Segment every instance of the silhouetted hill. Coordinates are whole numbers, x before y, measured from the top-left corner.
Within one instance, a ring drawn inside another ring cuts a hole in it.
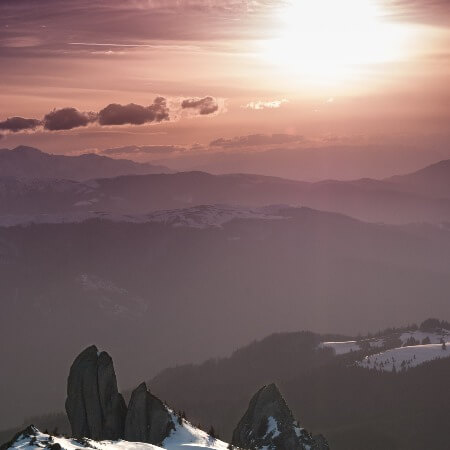
[[[441,161],[411,174],[396,176],[389,179],[389,181],[394,183],[402,189],[424,195],[440,198],[450,199],[450,159]]]
[[[114,159],[95,154],[85,154],[78,156],[70,156],[50,154],[45,153],[35,148],[23,146],[19,146],[11,150],[5,149],[0,149],[0,177],[13,177],[31,179],[49,179],[86,180],[94,178],[115,177],[120,175],[135,174],[166,173],[172,172],[167,167],[142,164],[123,159]]]

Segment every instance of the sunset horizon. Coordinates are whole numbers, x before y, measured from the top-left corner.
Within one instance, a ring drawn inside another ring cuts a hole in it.
[[[450,389],[446,389],[450,367],[450,0],[0,0],[0,403],[0,450],[385,450],[449,450]]]

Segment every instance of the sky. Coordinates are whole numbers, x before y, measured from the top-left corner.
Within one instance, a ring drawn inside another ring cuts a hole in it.
[[[31,145],[53,153],[75,154],[94,152],[141,161],[162,161],[185,169],[216,154],[231,153],[245,155],[264,150],[297,150],[336,146],[357,147],[363,151],[376,146],[384,151],[401,147],[432,152],[448,146],[450,114],[450,1],[444,0],[97,0],[0,0],[0,147],[12,148],[18,145]]]

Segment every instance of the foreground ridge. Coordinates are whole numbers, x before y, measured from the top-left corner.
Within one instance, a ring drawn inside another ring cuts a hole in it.
[[[33,424],[20,432],[9,442],[3,445],[0,450],[76,450],[87,448],[98,450],[154,450],[159,449],[176,450],[188,447],[192,450],[198,449],[229,450],[330,450],[326,440],[321,436],[313,437],[296,422],[289,408],[275,384],[271,384],[260,389],[254,396],[247,411],[234,431],[232,443],[228,444],[218,439],[212,427],[209,433],[195,427],[186,420],[184,413],[176,413],[149,391],[145,383],[142,383],[132,392],[128,407],[118,390],[116,377],[112,359],[107,352],[99,352],[96,346],[92,345],[81,352],[75,359],[70,369],[67,387],[66,409],[72,431],[72,438],[51,435],[40,431]]]

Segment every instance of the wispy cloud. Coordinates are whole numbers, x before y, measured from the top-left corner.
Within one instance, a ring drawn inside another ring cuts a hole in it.
[[[242,108],[247,109],[255,110],[272,109],[276,109],[280,108],[283,104],[289,103],[290,102],[286,99],[281,99],[281,100],[259,101],[254,101],[247,103],[248,104],[242,106]]]
[[[128,146],[111,148],[101,151],[102,154],[110,156],[137,155],[155,155],[162,156],[177,153],[181,153],[187,150],[186,148],[178,146],[172,145],[152,145],[138,146],[132,145],[134,146]]]
[[[259,146],[278,145],[292,143],[296,143],[304,141],[304,137],[300,135],[282,134],[274,134],[270,135],[260,134],[251,135],[236,137],[230,139],[220,138],[215,140],[210,143],[210,147],[219,147],[225,149],[241,148],[246,147]]]

